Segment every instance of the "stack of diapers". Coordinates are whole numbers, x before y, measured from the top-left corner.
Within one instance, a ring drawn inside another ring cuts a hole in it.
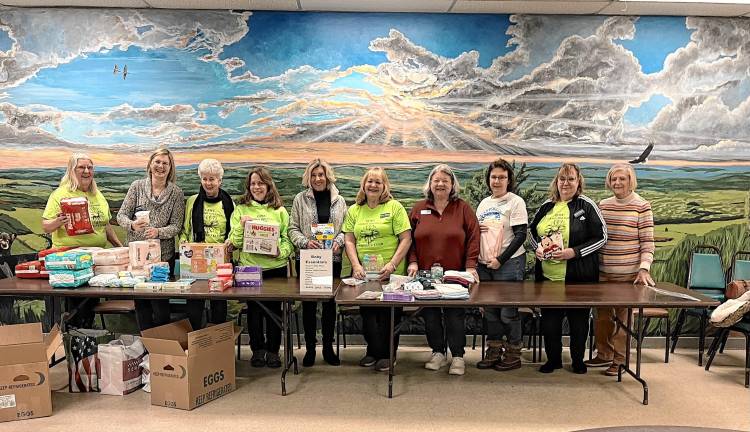
[[[94,276],[92,268],[93,262],[91,252],[74,249],[68,251],[52,253],[45,257],[45,267],[49,274],[50,285],[54,288],[71,288],[81,286],[85,284]]]
[[[159,263],[146,264],[147,280],[151,282],[168,282],[169,280],[170,270],[169,263],[163,262],[157,262]]]
[[[92,253],[95,275],[106,274],[117,274],[118,272],[128,270],[129,258],[129,247],[117,247],[115,248],[98,250]]]

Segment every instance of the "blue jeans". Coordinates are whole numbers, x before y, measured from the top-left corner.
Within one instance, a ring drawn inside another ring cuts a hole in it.
[[[516,307],[503,307],[501,308],[484,308],[484,317],[487,330],[487,337],[489,341],[501,341],[504,335],[506,336],[509,344],[518,345],[522,344],[522,332],[520,316]],[[525,255],[521,255],[511,259],[496,270],[490,269],[483,264],[479,264],[477,270],[481,281],[521,281],[524,279],[525,267]]]

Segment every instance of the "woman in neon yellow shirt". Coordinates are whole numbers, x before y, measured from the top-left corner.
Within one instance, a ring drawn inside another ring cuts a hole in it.
[[[230,241],[235,248],[242,249],[245,223],[249,221],[256,221],[277,224],[280,229],[278,244],[278,252],[275,256],[244,252],[239,252],[239,265],[261,266],[264,279],[287,277],[287,262],[294,249],[288,238],[289,217],[269,170],[262,167],[255,167],[250,170],[246,179],[245,192],[231,216],[231,228]],[[281,341],[281,329],[256,301],[248,301],[248,328],[252,352],[251,366],[276,368],[281,367],[279,352]],[[281,301],[264,301],[263,305],[274,314],[281,317]],[[264,319],[266,324],[266,335],[263,334]]]
[[[365,279],[366,273],[363,263],[366,256],[368,262],[376,262],[379,269],[378,278],[382,281],[387,281],[392,273],[404,275],[406,264],[404,260],[411,244],[411,228],[407,213],[403,206],[391,196],[388,177],[382,168],[376,167],[368,170],[362,178],[355,204],[350,207],[347,213],[342,230],[345,234],[345,244],[347,256],[352,264],[352,276],[359,279]],[[390,313],[388,308],[368,307],[360,307],[363,324],[363,335],[368,345],[366,355],[361,359],[359,364],[364,367],[375,366],[376,370],[387,371],[391,366],[389,356],[389,333]],[[400,320],[402,309],[396,308],[396,323]],[[393,342],[397,350],[398,337]]]
[[[78,247],[84,246],[95,247],[105,247],[108,242],[117,247],[122,247],[121,243],[110,224],[111,215],[108,203],[102,193],[98,190],[94,177],[94,165],[92,159],[84,153],[73,153],[69,159],[66,171],[62,178],[59,186],[50,196],[42,216],[42,225],[44,232],[52,234],[52,247],[61,247],[65,246]],[[69,216],[61,212],[60,200],[67,198],[77,198],[82,197],[87,199],[89,215],[94,232],[75,236],[69,236],[64,226],[69,223]],[[88,301],[85,308],[79,310],[69,324],[75,327],[92,327],[94,316],[93,309],[95,302]],[[77,307],[83,302],[79,299],[69,299],[66,303],[69,310]]]

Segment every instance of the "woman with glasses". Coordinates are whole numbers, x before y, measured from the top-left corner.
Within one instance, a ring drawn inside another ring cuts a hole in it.
[[[600,210],[592,200],[583,194],[584,179],[579,167],[575,164],[563,163],[550,184],[549,199],[542,204],[530,225],[530,241],[536,256],[536,281],[545,280],[567,282],[599,282],[599,264],[598,251],[607,242],[607,229]],[[544,374],[562,368],[562,334],[563,318],[567,316],[570,328],[570,349],[573,373],[585,374],[587,370],[583,360],[588,329],[589,308],[542,308],[541,328],[544,338],[547,362],[538,369]]]
[[[123,246],[110,223],[111,215],[108,202],[98,188],[94,179],[94,165],[92,159],[84,153],[73,153],[69,159],[66,171],[61,180],[59,187],[51,193],[42,216],[42,225],[44,232],[52,234],[52,246],[56,248],[68,246],[73,247],[105,247],[108,242],[117,248]],[[65,227],[70,221],[70,217],[61,211],[60,201],[67,198],[86,198],[88,205],[88,210],[93,230],[93,233],[72,236],[68,235]],[[70,322],[71,326],[89,328],[93,325],[94,315],[93,310],[94,302],[89,301],[83,309],[79,309]],[[70,299],[66,302],[68,310],[79,307],[83,301],[79,299]]]

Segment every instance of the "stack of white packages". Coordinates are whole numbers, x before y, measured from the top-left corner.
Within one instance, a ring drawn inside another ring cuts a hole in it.
[[[441,283],[443,284],[433,284],[433,286],[441,295],[441,299],[452,300],[461,300],[470,298],[469,290],[459,284]]]

